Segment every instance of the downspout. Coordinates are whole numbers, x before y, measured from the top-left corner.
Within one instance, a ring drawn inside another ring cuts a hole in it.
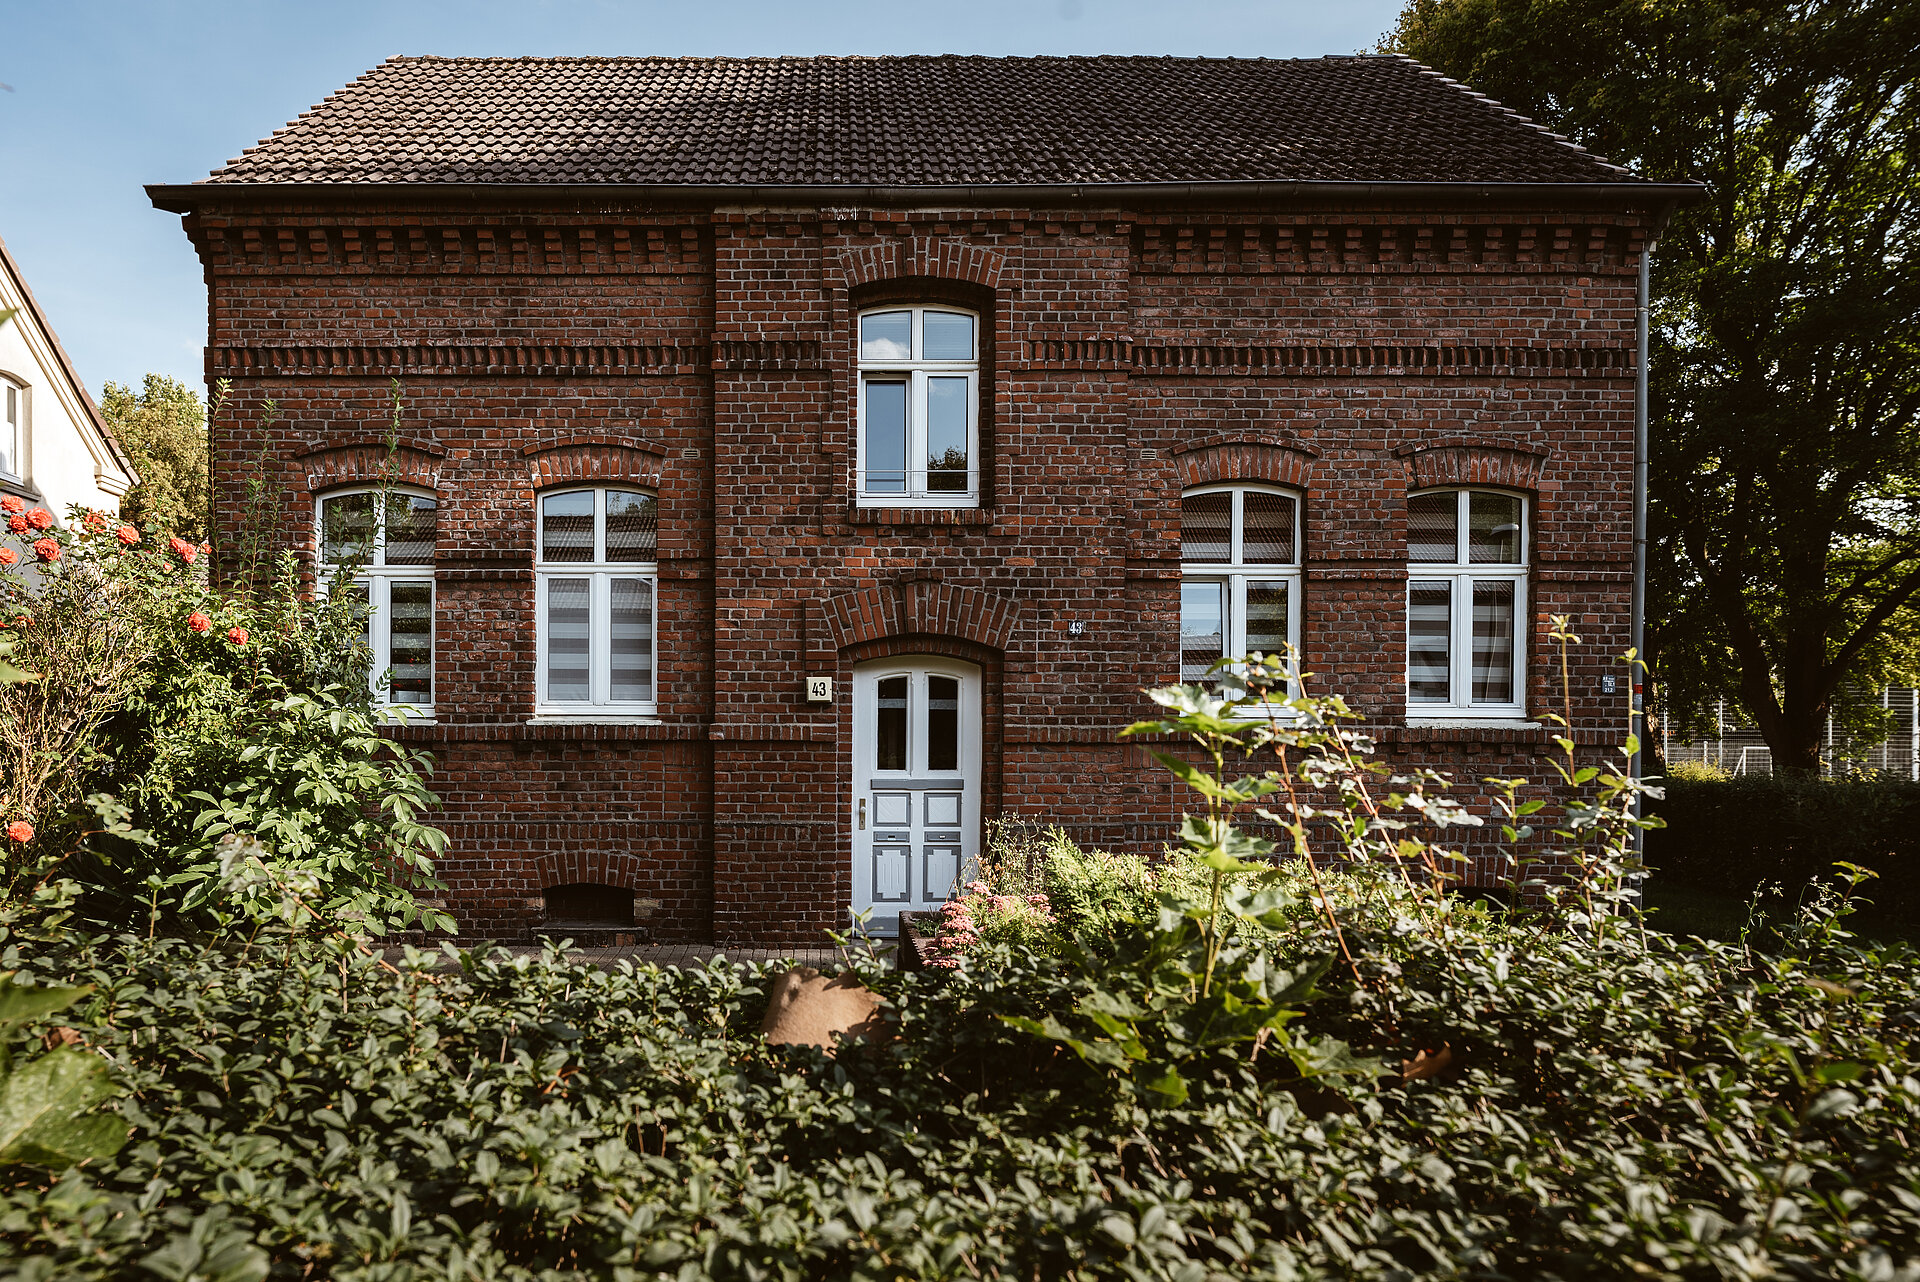
[[[1647,550],[1649,450],[1650,261],[1657,241],[1650,235],[1640,256],[1636,306],[1637,357],[1634,414],[1633,515],[1632,537],[1633,569],[1631,599],[1630,644],[1637,659],[1644,663]],[[1637,666],[1629,671],[1629,733],[1638,736],[1629,767],[1636,780],[1643,775],[1646,730],[1644,670]],[[1637,859],[1644,855],[1644,829],[1634,829],[1634,852]],[[1635,818],[1643,814],[1643,798],[1635,795]]]

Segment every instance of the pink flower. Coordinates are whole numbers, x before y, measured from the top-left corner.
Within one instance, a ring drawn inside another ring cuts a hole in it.
[[[985,895],[990,893],[990,888],[984,881],[974,880],[967,883],[964,888],[965,893]]]
[[[141,540],[141,535],[135,528],[129,525],[121,525],[115,534],[121,544],[128,546],[138,544]]]
[[[10,566],[16,564],[20,558],[16,550],[9,547],[0,547],[0,565]]]
[[[49,529],[54,523],[53,517],[45,509],[35,508],[26,514],[26,523],[35,529],[43,531]]]
[[[16,496],[10,494],[0,498],[0,511],[9,514],[21,513],[24,508],[24,502]]]
[[[203,613],[196,611],[188,615],[187,626],[196,633],[205,633],[211,628],[211,619]]]
[[[228,640],[235,646],[243,646],[247,644],[249,637],[248,630],[236,626],[228,631],[226,635]]]
[[[10,822],[6,827],[6,836],[14,842],[24,843],[33,839],[35,830],[30,823],[20,820]]]
[[[43,538],[32,543],[32,549],[42,560],[50,562],[59,560],[60,555],[60,546],[53,538]]]

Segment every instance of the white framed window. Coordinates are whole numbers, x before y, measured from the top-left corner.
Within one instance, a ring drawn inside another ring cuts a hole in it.
[[[27,402],[26,389],[7,378],[0,376],[0,473],[16,479],[24,478],[24,454]]]
[[[858,503],[863,506],[965,508],[979,505],[979,317],[974,313],[945,307],[897,305],[863,312],[858,319]]]
[[[330,582],[342,569],[351,573],[367,625],[366,639],[374,657],[369,678],[377,697],[385,704],[403,706],[416,713],[431,715],[434,698],[434,560],[437,541],[437,499],[429,492],[407,489],[368,489],[327,492],[315,501],[321,579]]]
[[[1409,716],[1524,718],[1525,637],[1518,623],[1527,613],[1527,503],[1521,496],[1491,490],[1449,489],[1412,494],[1408,500],[1407,713]]]
[[[652,493],[619,486],[549,490],[538,495],[538,547],[535,576],[538,644],[536,713],[545,716],[646,716],[657,711],[655,605],[657,590],[657,499]]]
[[[1253,654],[1279,655],[1299,645],[1300,540],[1300,502],[1297,495],[1266,486],[1235,484],[1193,488],[1181,497],[1181,562],[1180,681],[1192,683],[1209,681],[1209,667],[1224,657],[1243,657]]]

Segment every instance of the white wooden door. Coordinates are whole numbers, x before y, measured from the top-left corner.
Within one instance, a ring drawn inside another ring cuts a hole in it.
[[[981,739],[979,670],[956,660],[916,657],[873,662],[856,670],[854,684],[852,857],[853,909],[871,911],[868,928],[874,934],[894,934],[901,910],[933,909],[955,894],[977,864],[981,826]]]

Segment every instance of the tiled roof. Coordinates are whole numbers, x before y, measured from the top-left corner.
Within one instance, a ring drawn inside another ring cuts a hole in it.
[[[1638,179],[1411,60],[1388,55],[1292,60],[1104,57],[905,56],[874,58],[393,58],[371,70],[200,184],[610,184],[720,186],[939,186],[1229,182],[1635,183]]]

